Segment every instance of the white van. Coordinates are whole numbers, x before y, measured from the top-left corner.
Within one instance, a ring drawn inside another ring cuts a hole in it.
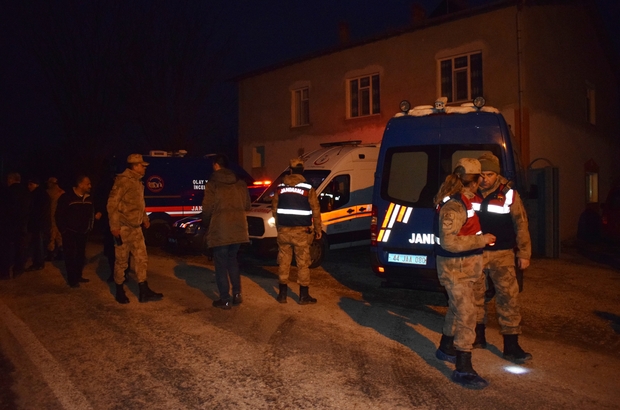
[[[301,157],[304,161],[304,177],[316,190],[321,207],[323,237],[319,241],[315,240],[311,246],[312,268],[321,264],[328,250],[370,244],[370,225],[374,176],[380,148],[380,144],[361,144],[361,140],[320,144],[322,148]],[[255,252],[262,255],[274,255],[277,251],[277,232],[271,208],[271,202],[276,188],[281,182],[284,176],[289,174],[288,167],[252,205],[251,210],[247,212],[247,219],[251,244]]]

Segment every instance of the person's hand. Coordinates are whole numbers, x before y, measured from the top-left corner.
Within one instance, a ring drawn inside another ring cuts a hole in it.
[[[148,229],[150,226],[150,221],[148,220],[144,220],[143,223],[144,228]]]
[[[488,233],[483,235],[484,239],[485,237],[485,244],[493,246],[494,245],[496,240],[496,236]]]
[[[321,239],[322,235],[322,231],[318,230],[320,231],[316,231],[315,234],[315,239],[317,240]]]
[[[97,220],[101,219],[102,215],[102,213],[101,212],[97,212],[94,216],[96,220]]]
[[[115,237],[120,237],[120,229],[116,229],[118,230],[111,230],[111,234]]]
[[[518,258],[518,265],[519,269],[523,270],[527,269],[530,265],[530,259]]]

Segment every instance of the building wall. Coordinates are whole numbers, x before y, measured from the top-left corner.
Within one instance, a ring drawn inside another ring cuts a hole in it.
[[[585,206],[585,180],[583,165],[589,158],[594,158],[600,167],[601,193],[606,193],[609,180],[614,173],[610,152],[612,141],[618,141],[618,88],[600,47],[594,47],[596,34],[580,8],[565,5],[526,7],[520,15],[518,28],[516,7],[506,7],[417,30],[310,59],[246,78],[239,82],[239,104],[240,116],[239,137],[242,165],[255,176],[275,178],[287,165],[289,158],[318,148],[321,142],[347,140],[380,141],[386,123],[398,110],[399,101],[406,99],[414,105],[432,104],[440,93],[439,59],[477,50],[482,51],[484,95],[488,104],[500,110],[515,133],[518,145],[523,145],[524,166],[542,156],[560,168],[561,188],[561,239],[575,236],[578,216]],[[347,120],[347,78],[372,73],[380,73],[381,114]],[[291,127],[291,90],[301,85],[310,86],[310,126]],[[592,127],[585,120],[585,81],[596,85],[597,125]],[[264,147],[264,167],[253,167],[253,151],[256,146]],[[519,35],[522,54],[517,53]],[[534,166],[545,165],[539,160]],[[521,83],[521,107],[519,100]]]
[[[522,15],[523,95],[523,101],[530,114],[530,144],[531,160],[543,157],[559,169],[560,181],[560,239],[573,238],[577,232],[577,221],[586,204],[585,164],[592,158],[599,167],[599,201],[604,201],[612,179],[620,174],[618,156],[620,131],[618,97],[618,80],[612,71],[590,21],[578,5],[565,4],[553,6],[537,6],[526,8]],[[588,124],[586,112],[586,84],[594,86],[596,97],[596,125]],[[546,161],[539,161],[532,166],[537,167],[546,165]]]

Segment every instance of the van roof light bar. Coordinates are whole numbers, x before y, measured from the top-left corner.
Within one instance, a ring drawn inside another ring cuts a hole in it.
[[[352,140],[350,141],[343,141],[335,142],[321,143],[320,146],[324,148],[332,147],[337,146],[341,146],[358,145],[362,143],[362,141],[360,140]]]

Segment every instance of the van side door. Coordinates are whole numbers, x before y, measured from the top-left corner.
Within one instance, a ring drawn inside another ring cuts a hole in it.
[[[351,203],[351,177],[348,173],[334,176],[327,182],[318,194],[318,197],[321,208],[321,213],[323,228],[327,235],[329,244],[332,249],[337,248],[349,247],[351,240],[350,236],[353,217],[358,209]]]

